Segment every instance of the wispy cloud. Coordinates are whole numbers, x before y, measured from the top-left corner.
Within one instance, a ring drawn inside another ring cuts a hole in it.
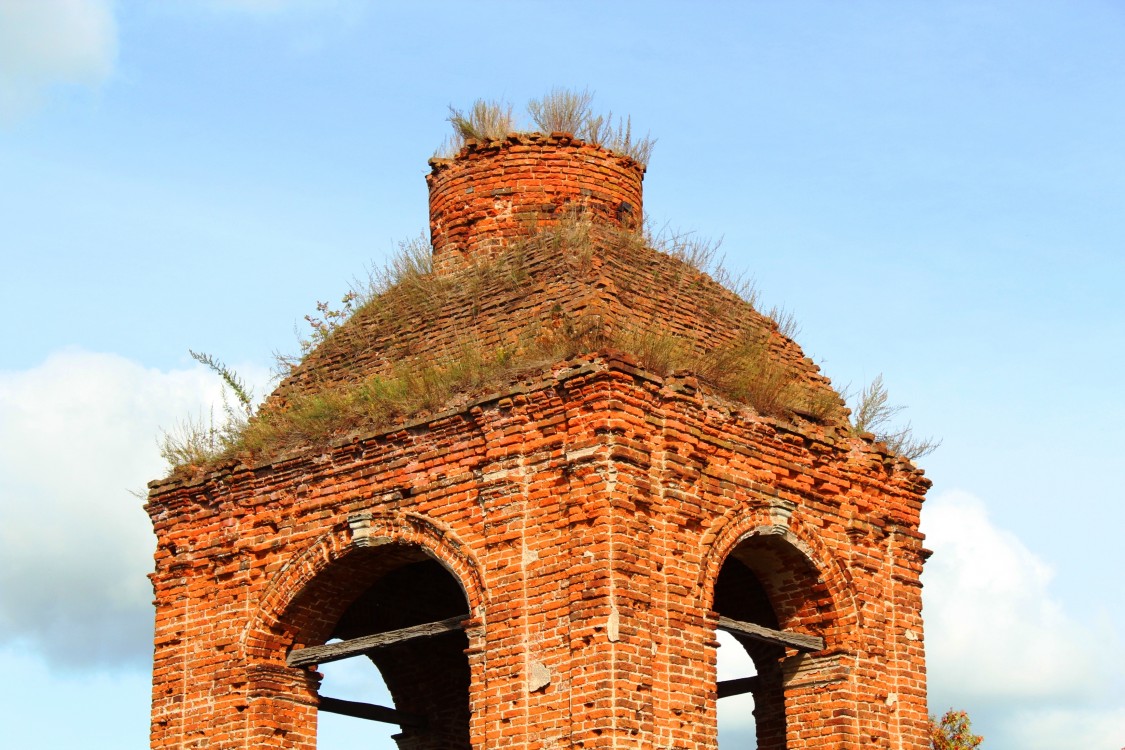
[[[300,0],[208,0],[207,5],[213,8],[256,13],[271,13],[292,8],[307,3]]]
[[[1104,698],[1112,694],[1125,666],[1125,655],[1109,629],[1076,620],[1051,591],[1052,569],[1014,535],[993,523],[982,500],[963,492],[949,492],[927,501],[923,525],[928,545],[936,552],[923,573],[927,654],[931,711],[938,714],[949,707],[968,709],[974,721],[994,734],[985,736],[988,746],[1032,748],[1046,750],[1076,747],[1108,747],[1115,750],[1125,744],[1125,712]],[[1078,742],[1076,732],[1087,731],[1091,742]],[[1117,745],[1092,741],[1115,736]]]
[[[184,2],[191,3],[210,10],[265,15],[295,11],[310,12],[318,14],[334,14],[343,9],[356,9],[363,4],[355,0],[180,0]]]
[[[57,84],[97,86],[112,73],[117,52],[117,30],[111,0],[0,0],[0,120],[11,120],[25,115],[39,106],[46,91]]]
[[[56,353],[39,366],[25,371],[0,373],[0,646],[19,643],[44,657],[54,668],[77,669],[145,663],[151,653],[151,589],[145,575],[152,568],[153,536],[140,499],[131,494],[166,471],[155,441],[161,429],[220,400],[218,380],[201,368],[167,372],[148,369],[118,356],[73,350]]]

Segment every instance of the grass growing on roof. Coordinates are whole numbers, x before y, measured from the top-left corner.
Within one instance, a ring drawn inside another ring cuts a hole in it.
[[[268,407],[215,439],[216,432],[200,428],[181,436],[187,443],[165,454],[172,466],[203,464],[248,453],[259,461],[302,447],[321,446],[355,431],[374,431],[456,406],[565,359],[609,348],[627,351],[656,376],[688,371],[713,391],[770,416],[843,419],[841,400],[825,387],[812,387],[770,351],[774,336],[784,335],[775,324],[753,323],[746,302],[754,297],[752,285],[742,285],[742,297],[729,290],[720,292],[704,271],[716,268],[717,245],[688,235],[640,233],[597,226],[578,214],[511,244],[496,256],[448,276],[433,273],[429,246],[421,239],[404,243],[388,264],[371,272],[369,279],[346,296],[339,311],[318,304],[318,315],[309,316],[311,335],[301,342],[302,356],[280,361],[290,378],[277,390]],[[443,317],[455,308],[475,319],[482,304],[502,291],[516,298],[529,295],[537,282],[530,264],[536,254],[563,259],[577,276],[603,274],[606,262],[646,271],[634,273],[633,287],[617,290],[623,304],[654,303],[654,318],[642,326],[622,324],[612,327],[598,315],[558,309],[529,323],[508,340],[484,346],[467,333],[442,350],[413,351],[399,340],[410,325]],[[346,358],[350,346],[369,346],[372,339],[379,341],[386,363],[373,375],[317,380],[318,364],[303,369],[299,363],[326,350]],[[707,290],[710,307],[700,310],[742,329],[732,340],[704,346],[708,326],[676,331],[659,317],[664,305],[685,304]],[[684,262],[641,263],[653,248]],[[362,336],[342,324],[362,315]]]
[[[615,124],[612,112],[602,115],[595,115],[591,108],[593,94],[587,90],[577,91],[556,87],[541,98],[531,100],[526,108],[535,126],[530,131],[548,135],[554,132],[568,132],[592,144],[629,157],[643,166],[647,165],[651,157],[656,141],[647,134],[641,136],[633,133],[631,117],[618,117]],[[468,141],[500,141],[512,133],[525,132],[513,116],[511,104],[495,100],[477,99],[468,110],[461,110],[451,106],[448,119],[454,132],[435,152],[435,158],[452,159]]]

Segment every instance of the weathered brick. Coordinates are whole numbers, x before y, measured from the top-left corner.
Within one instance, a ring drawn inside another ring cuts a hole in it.
[[[466,613],[463,631],[372,653],[401,712],[427,716],[427,726],[398,734],[401,748],[715,748],[717,620],[720,615],[824,638],[823,652],[802,655],[777,645],[742,639],[760,674],[756,712],[759,748],[927,748],[920,572],[925,557],[917,519],[928,482],[917,469],[838,423],[770,418],[718,396],[688,376],[657,378],[626,353],[606,351],[551,368],[445,412],[258,462],[234,462],[197,475],[185,471],[152,485],[148,507],[158,538],[155,573],[156,625],[151,747],[314,748],[319,674],[284,664],[290,650]],[[600,223],[640,220],[642,169],[628,160],[559,133],[470,146],[451,162],[435,162],[429,181],[438,272],[448,273],[578,205]],[[574,308],[593,304],[607,320],[644,320],[668,304],[673,328],[692,332],[702,349],[729,340],[742,325],[767,325],[750,309],[728,317],[708,315],[697,297],[677,292],[598,295],[636,282],[638,269],[621,266],[593,276],[548,274],[533,299],[507,298],[469,314],[449,309],[431,321],[411,321],[408,336],[433,347],[453,346],[449,326],[499,342],[557,299]],[[283,408],[287,394],[385,368],[397,342],[368,341],[358,319],[283,385],[268,408]],[[794,344],[773,332],[770,352],[813,388],[829,386]],[[697,283],[702,298],[724,294],[706,279]]]

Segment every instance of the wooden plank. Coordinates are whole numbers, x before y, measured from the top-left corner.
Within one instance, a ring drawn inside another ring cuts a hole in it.
[[[423,728],[426,722],[423,717],[403,713],[391,708],[373,704],[320,696],[319,701],[319,710],[357,718],[365,719],[385,723],[396,724],[404,728]]]
[[[734,620],[720,615],[717,627],[722,630],[735,634],[743,635],[764,642],[793,648],[807,652],[824,650],[824,640],[820,637],[787,631],[776,630],[752,623]]]
[[[727,697],[753,692],[757,690],[760,684],[760,677],[756,676],[719,681],[717,684],[717,697],[720,699]]]
[[[460,629],[462,622],[470,617],[466,614],[444,620],[370,635],[335,643],[294,650],[286,658],[287,666],[298,667],[327,663],[355,656],[415,638],[430,637]]]

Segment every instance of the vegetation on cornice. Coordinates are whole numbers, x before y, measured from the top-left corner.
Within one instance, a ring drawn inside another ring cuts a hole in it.
[[[643,166],[647,166],[656,141],[647,135],[638,136],[633,133],[630,117],[618,117],[615,126],[612,111],[604,115],[595,114],[591,108],[593,94],[587,90],[574,91],[563,88],[554,88],[541,98],[531,100],[527,106],[527,112],[535,128],[523,128],[513,115],[511,104],[502,101],[477,99],[467,111],[450,106],[449,120],[454,132],[435,152],[435,158],[452,159],[468,141],[500,141],[515,132],[538,132],[548,135],[555,132],[567,132],[591,144],[629,157]]]
[[[911,422],[896,425],[893,420],[906,407],[899,405],[892,405],[889,400],[889,395],[881,373],[857,394],[852,408],[853,434],[872,433],[876,440],[885,444],[894,453],[914,460],[931,453],[941,445],[941,440],[930,437],[923,437],[915,435]]]

